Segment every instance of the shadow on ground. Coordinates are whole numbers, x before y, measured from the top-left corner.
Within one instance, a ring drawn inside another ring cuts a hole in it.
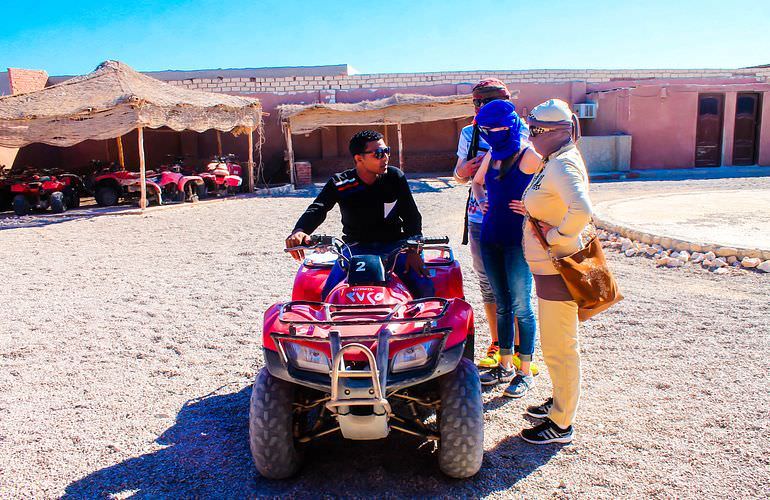
[[[94,472],[70,484],[63,498],[96,498],[119,494],[136,498],[177,497],[234,498],[287,495],[317,497],[321,495],[368,496],[480,496],[509,489],[546,463],[559,451],[559,446],[535,447],[525,444],[517,437],[507,438],[486,452],[482,471],[470,480],[452,480],[441,474],[431,451],[412,438],[395,433],[385,440],[369,442],[344,441],[337,436],[321,441],[308,450],[305,464],[298,477],[283,481],[266,480],[257,473],[252,463],[248,443],[248,409],[251,386],[234,393],[206,396],[188,402],[177,415],[176,423],[155,440],[165,449],[133,458]]]
[[[441,176],[431,177],[426,175],[419,178],[409,178],[408,182],[413,194],[422,193],[434,193],[443,191],[455,187],[450,177]],[[263,197],[280,198],[314,198],[319,194],[325,183],[316,183],[290,192],[277,192],[274,194],[259,195]]]

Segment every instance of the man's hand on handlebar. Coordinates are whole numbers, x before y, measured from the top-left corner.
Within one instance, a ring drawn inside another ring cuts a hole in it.
[[[429,274],[426,268],[423,260],[418,250],[414,249],[410,249],[406,252],[405,269],[407,272],[413,270],[420,276],[425,277],[429,277]]]
[[[306,246],[311,244],[311,236],[299,230],[293,233],[286,239],[285,244],[286,248],[293,248],[299,246]],[[298,261],[302,261],[304,258],[304,250],[298,249],[290,252],[293,258]]]

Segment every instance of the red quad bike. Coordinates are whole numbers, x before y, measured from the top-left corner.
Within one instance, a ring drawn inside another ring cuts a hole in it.
[[[208,163],[204,169],[198,174],[204,179],[205,184],[199,191],[199,197],[204,198],[210,196],[224,196],[230,194],[237,194],[242,184],[242,167],[237,163],[235,155],[229,153],[229,155],[214,157],[213,161]]]
[[[11,170],[0,166],[0,211],[8,210],[12,208],[11,186],[14,182],[12,177],[9,174]]]
[[[27,174],[23,173],[10,187],[14,213],[19,216],[28,215],[33,209],[46,210],[50,207],[53,213],[61,213],[68,209],[77,208],[80,204],[80,197],[79,192],[82,182],[78,176],[71,174],[65,174],[58,177],[50,175]]]
[[[328,236],[312,236],[310,245],[293,249],[326,251],[309,255],[297,272],[291,302],[273,304],[264,314],[263,340],[265,365],[256,377],[251,396],[249,422],[250,448],[257,470],[266,478],[281,479],[295,474],[301,465],[306,444],[337,431],[350,440],[382,440],[393,430],[411,435],[437,446],[438,465],[443,473],[453,478],[467,478],[479,472],[483,455],[483,410],[479,377],[473,362],[473,310],[463,299],[461,269],[445,239],[407,239],[389,256],[359,255],[348,258],[344,241]],[[415,299],[393,271],[399,253],[422,250],[437,297]],[[347,269],[347,277],[332,290],[324,303],[320,296],[323,285],[336,259]]]
[[[163,204],[164,200],[183,201],[197,201],[197,186],[203,184],[203,179],[198,176],[186,176],[176,171],[172,171],[169,166],[169,170],[162,170],[158,172],[150,171],[146,172],[146,191],[149,204]],[[141,184],[140,173],[123,170],[115,170],[111,169],[96,176],[94,180],[94,194],[97,204],[101,206],[114,206],[122,199],[134,199],[140,196]]]

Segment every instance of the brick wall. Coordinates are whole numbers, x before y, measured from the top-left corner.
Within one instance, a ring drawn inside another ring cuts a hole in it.
[[[371,74],[323,76],[257,77],[232,77],[190,78],[178,80],[168,80],[169,84],[215,92],[235,93],[266,93],[281,94],[330,90],[393,88],[402,88],[432,85],[474,83],[483,78],[496,77],[508,83],[558,83],[577,81],[592,83],[610,82],[616,80],[699,78],[754,78],[762,82],[770,81],[770,68],[749,68],[743,69],[639,70],[550,70],[484,71],[417,73]]]
[[[44,88],[48,80],[48,75],[46,71],[40,70],[33,70],[13,68],[8,68],[8,76],[10,88],[12,94],[19,94],[39,90]]]

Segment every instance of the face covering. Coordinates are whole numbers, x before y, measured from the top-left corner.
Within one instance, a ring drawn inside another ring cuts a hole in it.
[[[491,155],[493,160],[502,160],[511,157],[519,151],[521,145],[520,140],[519,126],[512,126],[505,130],[491,132],[487,133],[480,131],[480,135],[484,138],[491,148]]]
[[[560,130],[554,130],[539,134],[535,136],[530,136],[530,140],[537,152],[545,158],[551,155],[563,147],[572,142],[572,135],[570,129],[562,129]]]
[[[576,143],[580,136],[579,122],[575,116],[570,121],[552,122],[543,122],[539,121],[530,115],[527,120],[531,128],[538,127],[549,129],[549,131],[535,135],[530,134],[530,141],[537,152],[545,158],[550,156],[562,148],[571,143]]]

